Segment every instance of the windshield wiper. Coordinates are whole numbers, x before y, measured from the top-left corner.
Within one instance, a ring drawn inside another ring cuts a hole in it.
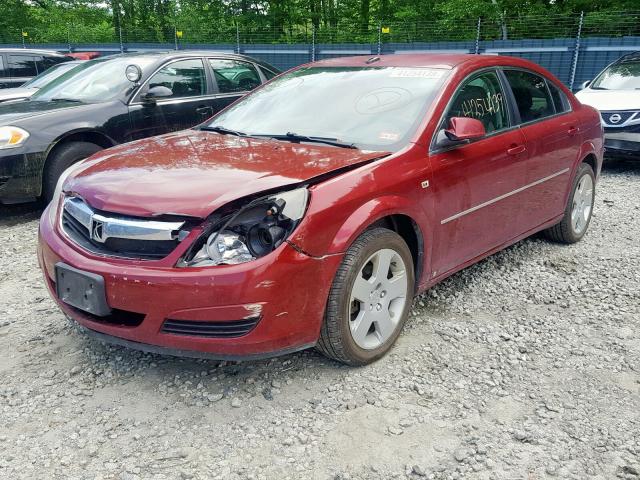
[[[337,138],[323,137],[309,136],[297,134],[293,132],[288,132],[285,134],[257,134],[252,136],[259,137],[266,137],[285,141],[319,143],[325,144],[342,148],[357,149],[357,147],[352,143],[341,142]]]
[[[589,87],[593,90],[608,90],[610,89],[603,87],[598,86],[594,87]]]
[[[227,128],[222,126],[215,126],[211,127],[209,126],[205,126],[200,128],[202,129],[200,130],[206,131],[210,131],[222,134],[234,135],[242,137],[247,136],[247,134],[246,133],[230,129]]]
[[[55,102],[61,102],[65,101],[77,103],[82,103],[80,100],[68,98],[58,97],[54,97],[56,98],[51,98],[50,101]]]

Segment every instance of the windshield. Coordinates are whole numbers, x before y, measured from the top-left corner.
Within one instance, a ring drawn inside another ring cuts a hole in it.
[[[85,102],[87,103],[108,101],[121,95],[133,85],[125,76],[125,70],[128,65],[135,64],[143,68],[153,62],[152,58],[137,57],[133,58],[127,57],[116,57],[99,59],[88,61],[65,73],[43,87],[31,97],[31,101],[46,101],[62,99]]]
[[[624,61],[613,65],[603,71],[592,83],[590,88],[595,89],[618,90],[631,90],[640,89],[640,61],[636,60],[634,61]]]
[[[69,63],[61,63],[50,68],[45,71],[39,75],[33,78],[24,84],[23,83],[23,87],[28,88],[40,88],[42,87],[51,81],[57,78],[66,72],[78,66],[78,63],[74,62]]]
[[[283,75],[215,117],[207,127],[232,130],[253,136],[263,136],[287,137],[293,140],[302,136],[335,140],[348,145],[352,144],[361,149],[394,151],[406,144],[422,119],[425,111],[448,73],[448,70],[431,68],[371,67],[304,67]]]

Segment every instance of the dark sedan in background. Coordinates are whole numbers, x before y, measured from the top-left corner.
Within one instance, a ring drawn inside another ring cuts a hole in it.
[[[117,55],[88,61],[66,73],[41,89],[28,100],[0,104],[0,203],[17,203],[42,198],[47,201],[51,196],[61,173],[72,164],[102,149],[133,140],[192,127],[204,121],[246,93],[279,73],[274,67],[245,56],[205,51],[183,51]]]
[[[4,48],[0,50],[0,89],[18,87],[53,66],[64,62],[74,60],[72,57],[49,50],[24,49],[12,48]]]
[[[14,88],[10,88],[0,89],[0,102],[23,100],[28,98],[37,92],[37,90],[45,86],[60,76],[83,62],[80,60],[76,60],[55,65],[22,85]]]

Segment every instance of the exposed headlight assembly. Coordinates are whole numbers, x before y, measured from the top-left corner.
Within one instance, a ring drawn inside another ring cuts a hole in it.
[[[23,144],[29,137],[29,133],[23,129],[18,127],[8,126],[2,126],[0,129],[0,149],[5,149],[17,147]]]
[[[293,231],[303,217],[306,210],[309,194],[307,189],[305,187],[260,198],[251,201],[233,213],[215,221],[212,225],[177,264],[178,267],[198,267],[244,263],[266,255],[280,246]]]

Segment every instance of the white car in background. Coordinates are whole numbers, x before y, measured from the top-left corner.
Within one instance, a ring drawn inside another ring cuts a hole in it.
[[[622,57],[607,67],[592,81],[583,83],[584,88],[575,95],[584,104],[594,107],[600,111],[605,134],[605,148],[607,156],[623,157],[640,159],[640,52],[635,52]]]

